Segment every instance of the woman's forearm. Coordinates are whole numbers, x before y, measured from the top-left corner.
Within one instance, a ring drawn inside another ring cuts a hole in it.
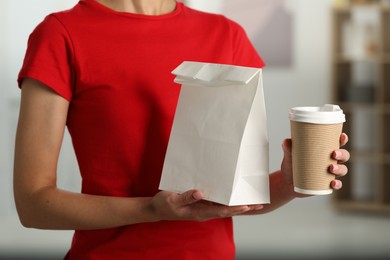
[[[47,187],[36,192],[28,197],[20,198],[20,202],[17,203],[20,220],[24,226],[33,228],[46,229],[75,230],[101,229],[121,226],[144,222],[149,222],[157,220],[150,205],[151,198],[132,198],[118,197],[100,196],[76,193],[61,190],[54,187]]]

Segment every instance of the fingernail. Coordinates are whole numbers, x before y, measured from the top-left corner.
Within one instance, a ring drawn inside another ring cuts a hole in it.
[[[239,208],[238,208],[236,212],[238,214],[246,212],[250,210],[250,207],[248,206],[243,206]]]
[[[260,210],[265,206],[262,205],[258,205],[254,207],[253,210]]]
[[[203,196],[201,192],[197,191],[195,191],[192,195],[192,196],[195,200],[199,200],[203,199]]]
[[[333,189],[337,189],[335,190],[341,189],[342,185],[341,183],[336,181],[337,180],[333,180],[331,184]]]
[[[339,151],[334,151],[334,156],[333,154],[334,159],[341,159],[342,153]]]
[[[332,172],[336,172],[339,168],[340,167],[336,164],[332,164],[331,166],[331,170]]]

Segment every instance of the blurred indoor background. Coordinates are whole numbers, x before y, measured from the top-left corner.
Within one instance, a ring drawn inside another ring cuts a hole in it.
[[[350,177],[343,192],[336,192],[332,195],[297,199],[281,209],[265,215],[235,218],[235,233],[238,259],[390,259],[390,172],[385,171],[384,155],[376,150],[376,143],[383,148],[384,139],[376,136],[386,133],[386,117],[386,106],[379,102],[386,91],[382,90],[372,95],[373,89],[367,89],[372,82],[376,90],[390,88],[390,57],[390,12],[389,1],[359,1],[351,16],[348,1],[320,0],[191,0],[186,3],[195,8],[211,12],[221,13],[242,24],[267,64],[263,72],[270,144],[270,171],[278,170],[282,157],[281,143],[283,139],[290,136],[288,110],[295,106],[320,105],[337,102],[344,108],[348,117],[355,120],[346,128],[354,145],[348,146],[366,151],[356,153],[357,159],[351,165],[351,175],[356,173],[357,178]],[[16,78],[22,63],[29,34],[48,13],[72,7],[77,0],[1,0],[0,5],[0,210],[0,259],[62,259],[71,242],[72,231],[46,231],[23,228],[20,224],[14,206],[12,191],[13,148],[18,114],[20,92],[16,83]],[[63,188],[76,191],[80,189],[80,179],[69,136],[66,135],[60,159],[58,184]],[[367,115],[364,120],[353,114],[358,110]],[[365,21],[367,30],[357,28],[360,20]],[[358,45],[369,41],[368,51]],[[351,90],[345,86],[352,83],[359,86]],[[369,51],[373,58],[365,59]],[[384,53],[382,58],[377,58],[378,53]],[[376,2],[367,7],[367,2]],[[375,122],[380,127],[375,131]],[[373,148],[373,155],[368,155]]]

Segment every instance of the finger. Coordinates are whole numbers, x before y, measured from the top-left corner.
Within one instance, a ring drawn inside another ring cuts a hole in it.
[[[175,203],[179,206],[182,206],[192,204],[201,200],[204,198],[203,194],[198,190],[191,190],[180,194],[179,193],[175,199]]]
[[[331,187],[336,190],[338,190],[342,188],[342,182],[339,180],[333,180],[331,183]]]
[[[345,143],[347,143],[349,139],[347,134],[343,133],[342,133],[340,137],[340,146],[343,146],[347,144]]]
[[[341,165],[337,164],[332,164],[330,167],[330,172],[338,176],[339,177],[345,176],[348,172],[348,170],[347,166],[340,164]]]
[[[210,219],[217,218],[225,218],[243,214],[250,211],[251,207],[246,205],[236,206],[226,206],[220,205],[222,206],[214,206],[213,208],[209,208],[209,210],[205,210],[205,217]]]
[[[249,206],[251,211],[256,211],[260,210],[264,208],[264,205],[260,204],[255,204],[257,205],[251,205]]]
[[[347,162],[350,158],[350,154],[347,150],[343,149],[337,149],[339,150],[335,150],[332,154],[333,159],[337,160],[342,163]]]
[[[242,215],[255,215],[260,213],[264,207],[264,205],[258,204],[256,205],[250,205],[249,207],[250,209],[246,212],[240,214]]]
[[[198,221],[203,221],[211,219],[221,218],[225,218],[243,214],[251,210],[251,207],[246,205],[238,206],[227,206],[220,204],[215,204],[217,203],[212,204],[204,203],[206,201],[201,201],[201,202],[194,204],[193,203],[194,207],[192,209],[192,213],[190,214],[193,218],[194,219]]]

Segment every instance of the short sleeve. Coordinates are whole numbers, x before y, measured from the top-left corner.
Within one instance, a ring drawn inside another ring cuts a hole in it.
[[[232,23],[233,30],[233,34],[234,40],[233,38],[234,52],[233,50],[234,55],[233,57],[235,65],[247,66],[261,68],[265,66],[265,63],[249,39],[244,29],[240,25],[233,21],[229,21]]]
[[[27,48],[22,67],[18,76],[18,84],[20,88],[24,78],[32,78],[41,82],[69,101],[72,99],[74,71],[72,66],[73,62],[72,47],[68,34],[63,25],[57,19],[54,15],[49,15],[36,27],[29,37]]]

